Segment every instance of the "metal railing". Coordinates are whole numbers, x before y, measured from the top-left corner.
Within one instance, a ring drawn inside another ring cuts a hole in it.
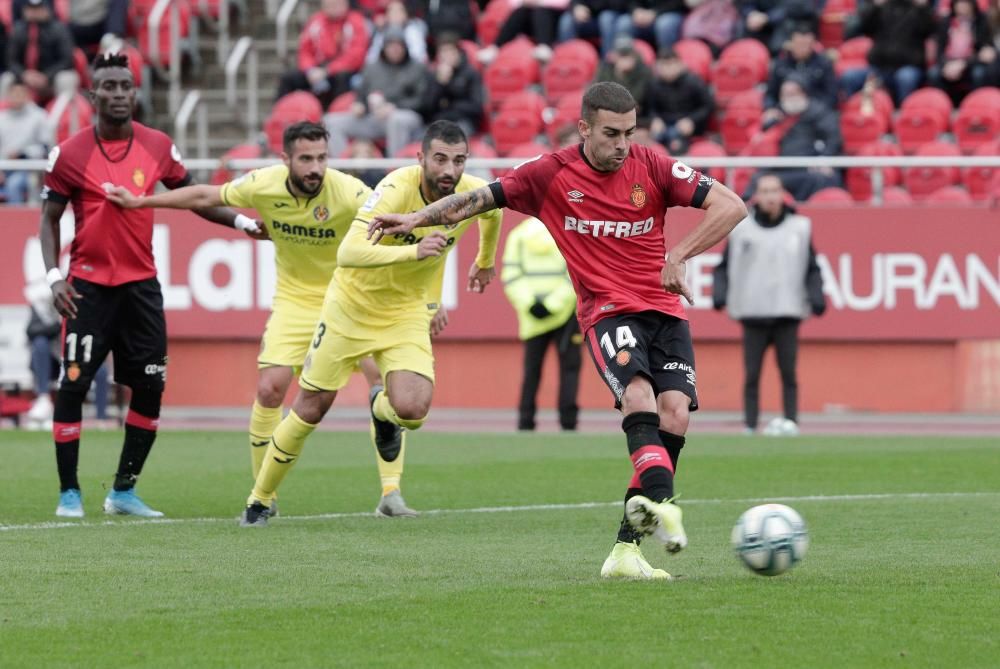
[[[172,0],[157,0],[148,17],[147,28],[149,32],[149,55],[151,63],[162,71],[164,64],[161,54],[160,28],[165,14],[169,11],[170,41],[169,62],[167,66],[168,86],[168,110],[171,115],[175,114],[180,103],[181,85],[181,65],[180,42],[181,38],[180,11],[177,3]]]
[[[192,116],[196,115],[196,154],[198,162],[206,162],[208,153],[208,121],[207,108],[202,99],[200,91],[193,90],[188,92],[183,101],[175,118],[174,131],[174,137],[176,145],[182,157],[188,156],[188,127]]]
[[[252,37],[244,36],[238,40],[225,64],[226,92],[226,103],[235,113],[240,113],[238,106],[239,100],[238,77],[240,68],[244,60],[247,59],[246,78],[246,103],[245,110],[241,115],[248,131],[248,139],[252,142],[259,130],[258,90],[259,74],[259,67],[258,56]]]
[[[279,60],[284,60],[288,52],[288,25],[299,3],[299,0],[284,0],[275,14],[276,53]]]

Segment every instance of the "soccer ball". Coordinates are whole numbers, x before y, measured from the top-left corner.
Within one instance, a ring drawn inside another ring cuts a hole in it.
[[[804,556],[809,544],[807,528],[801,516],[792,508],[779,504],[763,504],[749,509],[742,514],[732,530],[731,541],[737,555],[748,568],[760,575],[771,576],[783,573],[799,562]]]

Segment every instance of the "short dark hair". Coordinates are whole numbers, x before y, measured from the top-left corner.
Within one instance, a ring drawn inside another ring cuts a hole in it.
[[[468,148],[468,140],[466,134],[459,125],[454,122],[446,120],[439,120],[430,124],[427,128],[423,137],[421,147],[424,154],[428,151],[433,140],[438,139],[447,144],[452,144],[465,143]]]
[[[328,140],[329,134],[327,130],[324,126],[314,122],[308,121],[301,121],[293,124],[285,128],[283,135],[283,149],[287,154],[291,155],[293,146],[296,141],[302,139],[311,141]]]
[[[636,109],[636,103],[634,98],[627,88],[615,82],[598,82],[589,86],[584,94],[581,109],[581,117],[588,123],[593,123],[598,111],[605,110],[620,114],[626,113]]]
[[[92,84],[96,85],[98,77],[103,70],[118,68],[127,69],[131,75],[131,70],[129,69],[128,58],[125,54],[108,52],[100,54],[93,60],[91,68],[93,75],[93,80]]]

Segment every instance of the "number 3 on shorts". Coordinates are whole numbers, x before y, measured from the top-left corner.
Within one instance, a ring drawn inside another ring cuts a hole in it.
[[[317,327],[316,334],[315,338],[312,343],[312,348],[317,349],[320,345],[322,339],[325,333],[326,329],[325,323],[320,322]]]
[[[620,326],[616,328],[616,340],[618,349],[626,347],[630,348],[635,347],[637,342],[631,331],[630,326]],[[605,332],[599,341],[610,358],[616,355],[616,347],[612,345],[610,332]]]

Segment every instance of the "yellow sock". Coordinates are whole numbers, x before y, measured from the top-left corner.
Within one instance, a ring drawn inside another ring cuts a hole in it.
[[[292,410],[281,422],[275,430],[265,456],[264,461],[247,504],[259,502],[269,506],[280,483],[294,464],[303,449],[307,438],[317,427],[304,421]]]
[[[382,391],[376,397],[373,407],[374,416],[379,419],[390,422],[410,430],[417,430],[424,422],[425,418],[417,419],[403,419],[398,416],[388,399],[386,391]]]
[[[262,407],[256,399],[253,404],[249,429],[249,437],[252,471],[254,479],[258,476],[272,435],[282,418],[282,407]]]
[[[395,459],[391,461],[384,460],[376,447],[375,450],[377,466],[382,487],[382,494],[383,496],[400,489],[401,478],[403,471],[406,441],[406,432],[401,435],[402,441],[400,451]],[[372,440],[374,447],[374,434]]]

